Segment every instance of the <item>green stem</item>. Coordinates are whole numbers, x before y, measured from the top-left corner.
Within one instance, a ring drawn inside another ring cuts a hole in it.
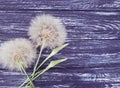
[[[33,77],[32,80],[34,80],[40,76],[47,71],[53,67],[54,67],[58,64],[63,62],[67,60],[66,57],[65,59],[61,59],[52,61],[50,63],[46,68],[41,71],[37,72]],[[29,81],[28,84],[26,85],[29,85]]]
[[[61,50],[67,46],[69,44],[65,44],[63,45],[52,50],[52,51],[45,59],[37,68],[36,70],[37,70],[50,58],[54,55],[56,54]]]
[[[28,82],[28,78],[18,87],[21,88],[23,85],[24,87],[24,84]]]
[[[45,40],[42,41],[42,46],[41,46],[39,54],[36,62],[34,68],[32,75],[32,77],[35,73],[40,59],[43,49],[45,44]]]
[[[49,69],[45,69],[47,70],[44,70],[39,73],[39,72],[35,74],[32,78],[32,80],[35,80],[36,79],[41,75]],[[26,86],[29,85],[29,81],[26,85]]]
[[[52,56],[48,56],[38,67],[36,70],[38,70],[48,59]]]
[[[44,70],[42,70],[38,72],[31,77],[32,79],[30,80],[34,81],[35,80],[34,77],[35,77],[40,73]],[[26,79],[24,83],[23,83],[21,87],[26,83],[27,83],[26,86],[29,85],[28,79]]]
[[[21,63],[19,63],[19,64],[21,68],[21,69],[27,77],[29,79],[30,83],[32,86],[32,88],[36,88],[35,87],[30,77],[29,76]]]
[[[33,76],[30,78],[33,78],[35,73],[37,69],[37,66],[39,62],[41,56],[45,43],[45,41],[43,39],[42,45],[40,49],[40,51],[36,62],[34,67],[33,72],[31,76]],[[27,78],[20,86],[20,87],[24,86],[25,82],[26,84],[28,80]]]

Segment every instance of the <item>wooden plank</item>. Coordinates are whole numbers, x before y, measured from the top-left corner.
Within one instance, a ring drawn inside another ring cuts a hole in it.
[[[77,11],[79,12],[73,11],[41,11],[0,11],[0,41],[2,42],[9,39],[19,37],[24,37],[28,38],[27,33],[30,20],[36,15],[44,13],[51,14],[62,19],[66,26],[68,33],[68,37],[67,41],[71,44],[69,46],[60,53],[53,58],[51,59],[55,59],[61,57],[67,57],[68,59],[69,60],[61,64],[61,66],[64,66],[63,69],[54,69],[48,72],[35,82],[38,88],[42,85],[42,88],[86,88],[108,88],[112,87],[115,88],[119,88],[120,86],[120,54],[119,56],[120,46],[119,34],[120,22],[120,13],[118,12],[95,12],[89,11],[91,12]],[[0,72],[0,88],[12,88],[17,88],[18,85],[22,82],[24,77],[23,74],[16,72],[10,72],[6,70],[1,69]],[[48,52],[49,54],[49,49],[48,51],[44,51],[44,57],[43,55],[44,58]]]
[[[56,59],[63,58],[61,57],[65,58],[64,57],[68,58],[68,60],[60,65],[60,66],[64,67],[68,69],[80,68],[85,67],[115,67],[120,66],[120,40],[83,40],[81,41],[77,40],[79,41],[74,41],[68,42],[71,44],[62,51],[58,54],[52,58],[51,57],[50,61]],[[45,50],[43,53],[42,61],[43,59],[44,61],[44,59],[50,52],[50,50]],[[47,65],[49,62],[48,60]]]
[[[30,22],[30,20],[36,16],[36,15],[43,14],[51,14],[55,16],[61,18],[64,23],[67,29],[68,34],[68,38],[73,39],[120,39],[120,12],[97,12],[89,11],[91,12],[77,11],[0,11],[0,32],[1,40],[3,40],[15,37],[21,37],[19,36],[28,37],[26,36]]]
[[[115,67],[120,65],[120,40],[72,40],[70,43],[69,41],[70,45],[60,53],[54,57],[54,59],[63,57],[67,57],[68,59],[69,60],[62,64],[65,67],[93,67]]]
[[[120,67],[110,68],[112,67],[107,67],[105,68],[86,68],[70,69],[57,69],[51,70],[47,72],[35,81],[35,83],[36,87],[49,88],[78,88],[76,87],[83,88],[96,88],[96,86],[98,86],[97,88],[104,88],[106,86],[115,88],[119,88],[120,86]],[[24,81],[25,77],[22,73],[16,72],[10,72],[6,70],[2,70],[1,68],[0,77],[0,88],[7,88],[9,85],[9,88],[18,88],[18,85]],[[7,86],[6,84],[7,82]]]
[[[113,14],[109,16],[110,15],[101,15],[102,12],[99,12],[99,14],[96,12],[85,12],[77,11],[79,12],[73,11],[74,12],[68,11],[62,11],[64,12],[56,11],[50,11],[46,12],[47,13],[51,14],[62,19],[66,26],[68,33],[68,37],[67,42],[71,43],[70,44],[66,49],[57,56],[53,58],[64,56],[70,59],[64,64],[61,64],[65,66],[65,67],[74,66],[72,67],[77,67],[77,66],[81,67],[88,66],[86,67],[93,66],[91,67],[98,66],[114,66],[119,65],[120,57],[119,53],[120,51],[120,42],[119,38],[120,34],[119,30],[120,28],[120,14],[119,12],[115,12],[113,16]],[[27,33],[30,21],[35,15],[44,13],[43,11],[37,11],[33,12],[29,11],[28,12],[20,11],[1,11],[0,14],[0,38],[1,42],[11,39],[11,38],[24,37],[28,38]],[[64,15],[61,14],[64,13]]]
[[[118,0],[101,0],[103,1],[99,0],[68,0],[70,1],[66,0],[33,0],[35,1],[31,0],[0,0],[0,9],[5,10],[5,9],[8,10],[16,10],[20,9],[18,10],[25,9],[32,9],[36,10],[40,9],[47,10],[119,10],[120,8],[120,1]]]

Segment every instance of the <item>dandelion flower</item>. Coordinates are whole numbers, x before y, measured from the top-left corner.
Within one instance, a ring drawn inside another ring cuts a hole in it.
[[[36,51],[33,47],[32,43],[28,40],[23,38],[18,38],[13,40],[7,41],[1,44],[0,49],[0,64],[2,64],[3,68],[6,68],[12,70],[16,70],[20,71],[21,70],[18,65],[18,62],[21,61],[22,61],[22,66],[23,64],[24,68],[28,68],[34,61],[36,56]]]
[[[47,48],[51,48],[51,49],[61,45],[64,43],[67,35],[65,28],[65,27],[62,23],[60,19],[57,18],[50,15],[40,15],[42,16],[38,16],[31,21],[31,24],[29,29],[28,34],[33,41],[34,42],[38,45],[42,45],[41,41],[42,42],[44,39],[46,42],[44,46],[44,48],[47,47]]]

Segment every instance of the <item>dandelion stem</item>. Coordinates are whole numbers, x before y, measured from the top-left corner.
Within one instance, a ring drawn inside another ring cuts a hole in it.
[[[39,54],[36,62],[33,70],[32,76],[34,76],[35,73],[40,59],[43,49],[45,44],[45,40],[42,41],[42,46],[41,46]]]
[[[19,87],[20,88],[25,85],[25,83],[29,82],[28,81],[28,77]]]
[[[50,63],[46,68],[41,71],[37,72],[32,79],[33,80],[37,79],[37,78],[50,69],[56,66],[56,65],[61,63],[67,60],[66,57],[65,59],[61,59],[52,61]],[[29,82],[26,84],[29,85]]]
[[[36,70],[37,70],[50,58],[56,54],[61,50],[67,46],[68,46],[68,43],[67,43],[63,45],[52,50],[52,51],[45,59],[37,68]]]
[[[33,72],[31,76],[31,78],[33,78],[37,68],[37,66],[39,62],[43,49],[45,44],[45,40],[43,40],[42,45],[40,48],[40,51],[36,62],[34,67]],[[24,86],[25,82],[26,84],[28,80],[27,78],[20,86],[20,87]]]
[[[29,79],[30,83],[32,86],[32,88],[36,88],[35,87],[31,79],[27,73],[25,69],[21,63],[19,63],[19,64],[21,68],[21,69],[27,77]]]
[[[38,66],[37,70],[48,60],[51,56],[49,56]]]

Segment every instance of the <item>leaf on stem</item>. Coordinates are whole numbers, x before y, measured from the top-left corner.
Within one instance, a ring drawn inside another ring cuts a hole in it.
[[[51,54],[49,55],[52,56],[56,54],[61,50],[70,44],[67,43],[63,45],[52,50]]]
[[[68,46],[68,43],[67,43],[63,45],[52,50],[52,51],[48,57],[37,67],[37,70],[50,58],[56,54],[61,50],[67,46]]]
[[[37,75],[32,79],[34,80],[44,73],[51,68],[56,66],[56,65],[61,63],[67,60],[67,58],[64,59],[54,60],[50,62],[50,63],[46,68],[41,71],[37,73],[36,72]]]
[[[67,60],[67,58],[64,59],[54,60],[50,62],[50,64],[46,67],[51,68],[57,65],[58,64],[63,62]]]

